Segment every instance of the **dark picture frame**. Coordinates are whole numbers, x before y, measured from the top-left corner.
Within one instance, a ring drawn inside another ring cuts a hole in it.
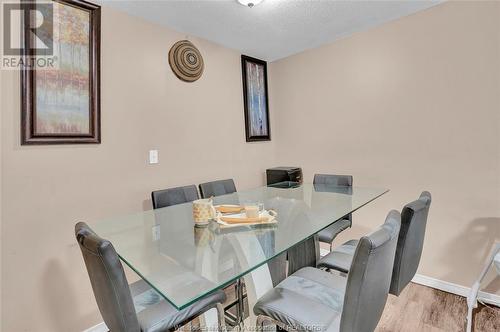
[[[241,56],[243,87],[244,106],[246,142],[263,141],[271,141],[271,128],[269,118],[268,84],[267,73],[267,62],[262,60],[243,55]]]
[[[61,133],[37,132],[37,94],[36,81],[37,69],[32,69],[24,67],[21,70],[21,145],[48,144],[101,144],[100,87],[100,46],[101,24],[101,6],[80,0],[54,0],[54,2],[88,12],[89,16],[88,73],[88,106],[89,110],[88,121],[88,133],[71,133],[67,132]],[[28,8],[33,8],[34,4],[29,2],[22,3],[24,11],[24,22],[21,33],[22,33],[24,42],[22,56],[26,59],[36,56],[36,53],[31,46],[33,42],[30,32],[29,22],[30,16]]]

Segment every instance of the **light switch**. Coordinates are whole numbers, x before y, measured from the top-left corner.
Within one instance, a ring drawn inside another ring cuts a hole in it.
[[[159,155],[158,150],[150,150],[149,153],[149,164],[155,164],[159,163]]]
[[[160,240],[161,235],[160,234],[160,225],[156,225],[152,227],[152,239],[153,241],[157,241]]]

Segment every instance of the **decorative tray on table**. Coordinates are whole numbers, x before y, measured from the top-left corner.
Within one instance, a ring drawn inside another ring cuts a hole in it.
[[[273,210],[264,210],[260,212],[258,217],[252,218],[248,218],[245,213],[243,207],[236,205],[220,205],[215,207],[217,214],[215,221],[223,228],[245,226],[268,225],[272,225],[277,223],[276,217],[277,213]]]

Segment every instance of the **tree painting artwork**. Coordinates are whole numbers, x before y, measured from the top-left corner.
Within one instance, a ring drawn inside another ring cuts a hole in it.
[[[268,102],[267,79],[267,62],[246,56],[242,56],[243,85],[246,133],[246,139],[248,142],[255,141],[263,141],[270,140],[270,134],[269,113]]]
[[[89,13],[72,7],[54,2],[55,6],[60,7],[55,10],[54,23],[59,25],[59,38],[54,41],[54,48],[59,57],[59,70],[40,70],[36,76],[36,103],[37,107],[36,132],[47,134],[90,134],[89,87]]]
[[[53,22],[54,30],[53,47],[56,65],[53,69],[33,69],[23,75],[25,79],[22,87],[29,90],[23,95],[30,100],[24,101],[23,136],[23,144],[57,144],[80,143],[100,143],[99,98],[99,61],[100,7],[84,1],[66,0],[62,1],[53,1]]]

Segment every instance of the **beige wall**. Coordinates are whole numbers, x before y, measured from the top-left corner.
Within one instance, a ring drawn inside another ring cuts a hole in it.
[[[355,227],[342,235],[342,239],[359,235],[380,224],[389,208],[398,208],[425,189],[431,190],[434,197],[420,273],[464,285],[470,285],[490,245],[500,232],[500,145],[500,43],[500,5],[489,3],[448,3],[270,65],[270,95],[273,136],[272,143],[245,144],[239,54],[199,39],[192,39],[204,55],[206,68],[203,78],[194,84],[182,83],[174,77],[167,64],[168,47],[185,36],[104,7],[102,21],[102,119],[103,141],[102,145],[20,147],[19,142],[19,75],[14,72],[1,72],[1,177],[3,193],[1,217],[3,331],[80,331],[100,321],[86,272],[73,235],[73,225],[78,220],[92,220],[150,208],[149,193],[154,189],[232,176],[241,189],[263,184],[263,170],[271,165],[284,164],[303,166],[307,180],[316,172],[353,173],[357,185],[388,187],[392,192],[355,214]],[[146,164],[147,153],[152,147],[160,150],[160,165]]]
[[[239,53],[196,38],[191,39],[199,48],[204,57],[206,67],[203,77],[194,84],[184,83],[175,78],[168,65],[168,52],[171,45],[185,36],[104,7],[102,20],[102,144],[78,146],[20,146],[19,75],[15,72],[2,72],[1,127],[2,143],[4,200],[3,223],[3,326],[5,331],[81,331],[99,322],[100,318],[81,256],[73,235],[75,221],[87,221],[139,211],[150,207],[149,197],[151,190],[223,178],[234,178],[239,189],[262,185],[265,168],[274,165],[274,142],[249,144],[245,143],[240,57]],[[160,165],[148,165],[146,161],[148,150],[153,148],[160,150]]]
[[[3,185],[2,181],[3,175],[3,165],[2,142],[2,136],[0,132],[0,332],[3,331],[1,322],[2,322],[2,275],[2,245],[3,241],[2,234],[2,217],[3,213],[2,209],[3,199],[2,201],[3,191]],[[2,83],[3,81],[2,77],[4,72],[0,69],[0,105],[2,105],[3,95]],[[0,114],[0,128],[2,128],[2,117]],[[2,28],[0,28],[0,33],[3,34]],[[4,108],[0,108],[0,112]],[[0,4],[1,6],[1,1]]]
[[[305,178],[311,180],[314,172],[353,174],[356,185],[388,187],[391,191],[386,196],[360,210],[354,217],[354,227],[340,237],[339,242],[361,234],[381,223],[388,211],[416,198],[423,189],[431,191],[433,198],[423,256],[418,273],[470,287],[494,241],[500,238],[500,2],[450,2],[319,48],[271,64],[270,73],[272,80],[270,85],[271,109],[275,115],[277,154],[278,163],[304,166]]]

